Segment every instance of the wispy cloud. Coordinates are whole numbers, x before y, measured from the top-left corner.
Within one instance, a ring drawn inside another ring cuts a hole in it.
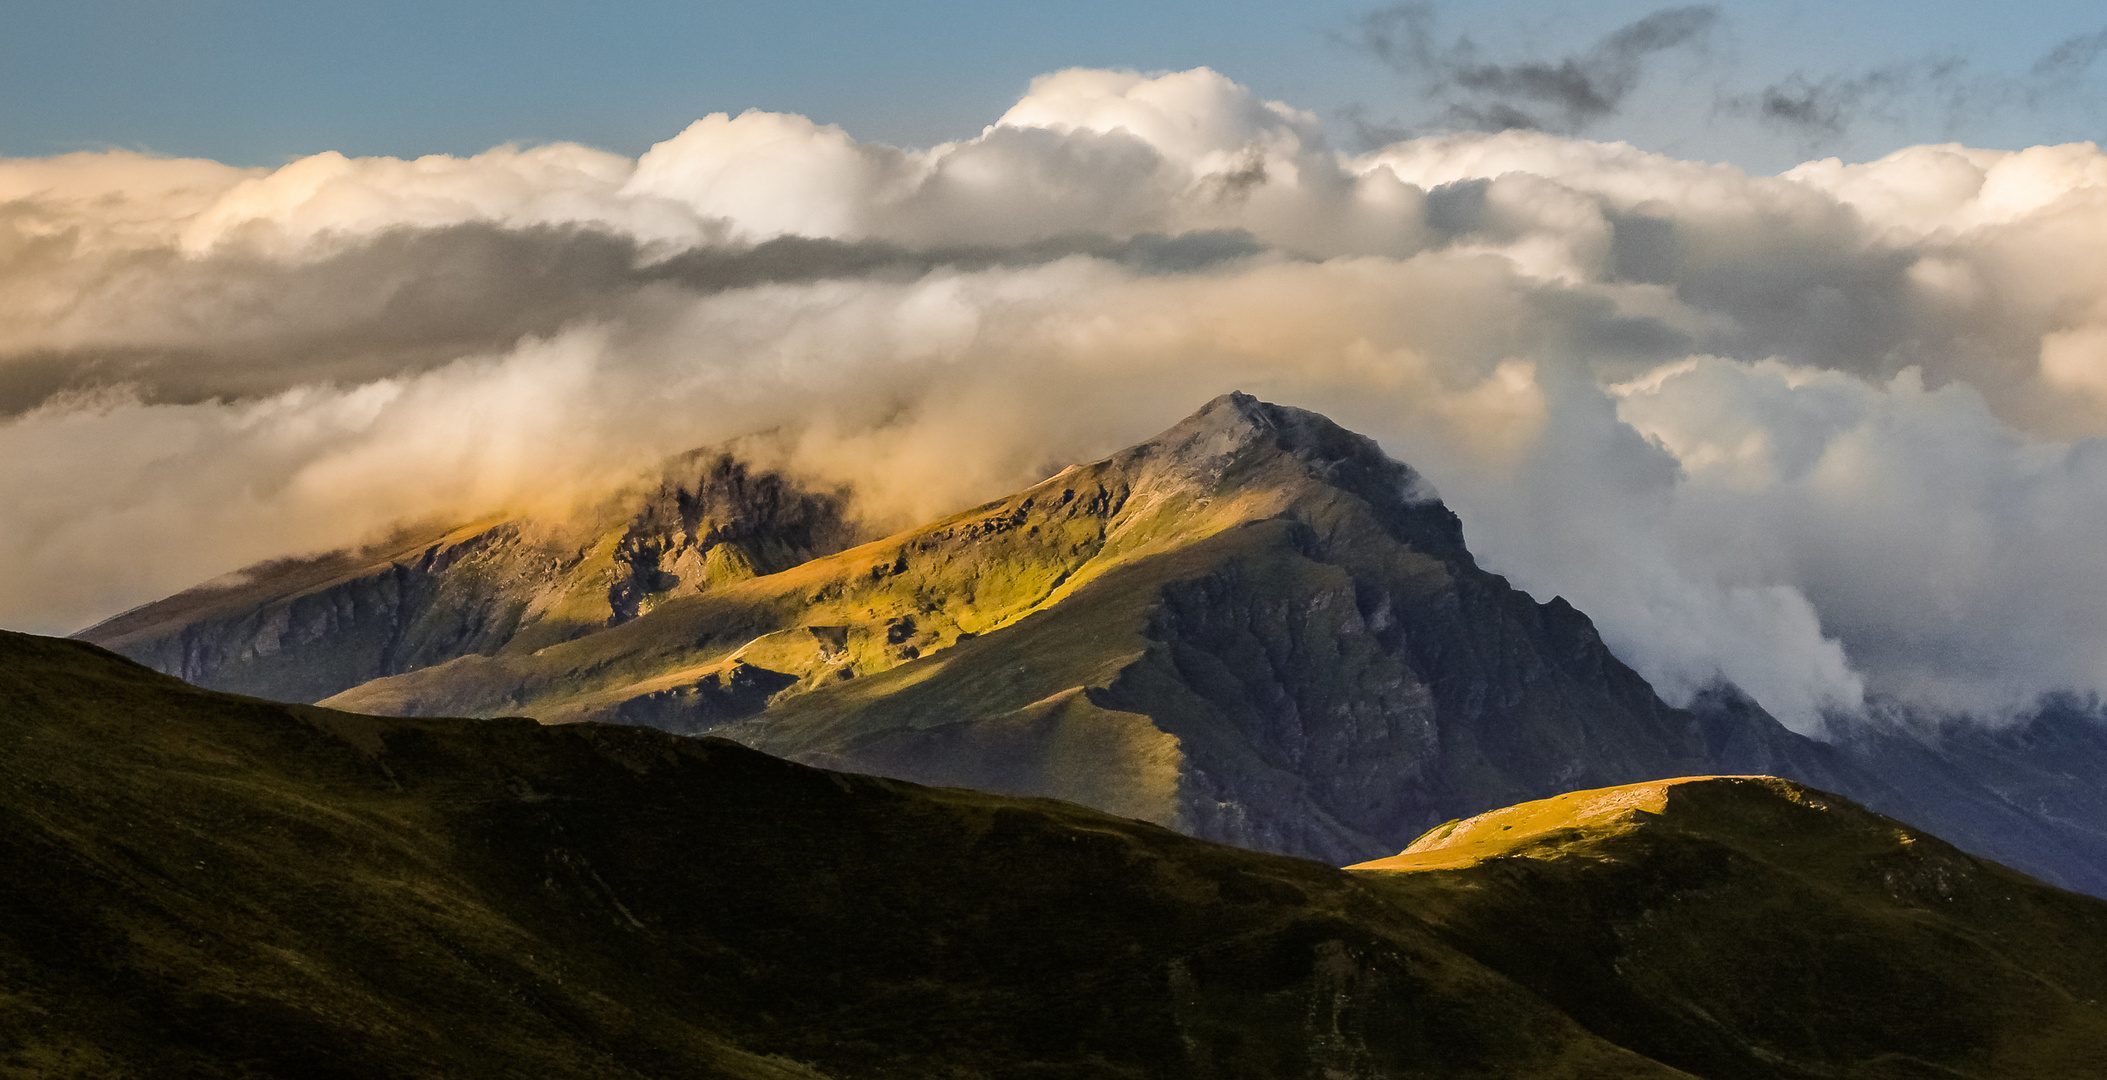
[[[1931,109],[1939,115],[1941,125],[1950,130],[1972,104],[1980,103],[1991,88],[1970,82],[1966,61],[1952,56],[1896,63],[1851,74],[1828,74],[1812,77],[1799,71],[1750,93],[1721,93],[1717,107],[1726,114],[1748,116],[1801,137],[1810,150],[1833,142],[1867,119],[1899,125],[1910,112]]]
[[[1719,55],[1713,71],[1681,70],[1682,85],[1666,89],[1675,100],[1708,102],[1713,121],[1745,121],[1787,138],[1799,154],[1833,151],[1869,130],[1930,132],[1938,139],[2000,119],[2087,106],[2087,80],[2107,49],[2107,29],[2072,35],[2056,44],[2022,72],[1990,73],[1953,54],[1896,57],[1845,70],[1798,69],[1752,84],[1730,44],[1716,45],[1714,38],[1732,29],[1719,9],[1708,4],[1661,9],[1568,52],[1545,57],[1499,53],[1465,33],[1444,34],[1439,5],[1414,1],[1368,11],[1331,38],[1350,50],[1372,57],[1404,79],[1413,95],[1393,112],[1358,103],[1336,111],[1350,145],[1365,149],[1439,131],[1524,129],[1599,136],[1617,131],[1617,123],[1669,108],[1660,94],[1647,92],[1648,74],[1672,54]]]
[[[2085,73],[2107,48],[2107,27],[2095,32],[2069,37],[2041,57],[2029,70],[2033,77],[2044,80],[2066,78]]]
[[[2067,37],[2036,60],[2022,75],[2000,75],[1977,71],[1962,57],[1949,55],[1900,60],[1852,72],[1815,74],[1798,71],[1752,92],[1720,91],[1717,102],[1720,113],[1749,117],[1800,137],[1802,148],[1812,151],[1838,144],[1855,129],[1867,124],[1896,130],[1924,122],[1949,135],[1967,123],[2067,106],[2107,46],[2107,30]]]
[[[1660,10],[1619,28],[1581,51],[1547,60],[1494,60],[1466,34],[1444,42],[1437,32],[1435,9],[1429,4],[1406,3],[1365,14],[1344,41],[1369,52],[1397,72],[1420,83],[1426,93],[1447,100],[1443,119],[1452,126],[1478,130],[1535,129],[1574,133],[1616,113],[1639,84],[1649,59],[1668,50],[1699,48],[1720,17],[1712,6],[1689,6]]]

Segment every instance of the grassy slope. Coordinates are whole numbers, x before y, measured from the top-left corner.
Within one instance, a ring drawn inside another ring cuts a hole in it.
[[[1028,615],[1056,605],[1095,578],[1120,566],[1283,510],[1294,490],[1260,483],[1220,500],[1202,501],[1203,492],[1136,474],[1131,455],[1075,467],[1028,490],[893,537],[815,560],[777,574],[664,603],[637,621],[527,654],[475,656],[369,683],[329,699],[332,705],[398,714],[473,714],[525,710],[551,722],[603,718],[628,699],[716,674],[738,659],[796,675],[806,690],[836,681],[844,674],[868,675],[1014,624]],[[837,631],[838,640],[822,642],[807,627]]]
[[[1072,468],[1031,489],[893,538],[702,596],[677,599],[635,622],[529,654],[471,658],[367,684],[328,700],[336,706],[409,715],[528,713],[547,721],[624,718],[624,703],[728,678],[739,662],[786,673],[801,680],[765,718],[722,730],[743,741],[812,762],[945,783],[1066,798],[1148,820],[1278,850],[1341,852],[1377,850],[1390,841],[1334,822],[1298,791],[1304,784],[1287,763],[1257,756],[1216,719],[1217,704],[1182,688],[1180,674],[1128,680],[1125,706],[1106,708],[1101,693],[1145,657],[1150,620],[1168,584],[1204,576],[1230,557],[1277,581],[1267,603],[1292,608],[1311,579],[1352,606],[1352,581],[1295,554],[1290,517],[1336,532],[1381,528],[1355,517],[1352,496],[1311,479],[1309,463],[1264,446],[1218,461],[1191,453],[1190,441],[1223,442],[1219,418],[1096,463]],[[1225,821],[1240,814],[1255,785],[1268,789],[1266,817],[1258,832],[1194,821],[1195,805],[1218,807]],[[1235,791],[1189,791],[1184,744],[1205,745],[1211,766]],[[1440,561],[1391,548],[1379,556],[1434,590],[1447,578]],[[1362,694],[1364,710],[1392,706],[1382,689],[1339,679],[1336,697]],[[1369,654],[1357,660],[1383,684],[1409,684],[1412,674]],[[1309,819],[1296,836],[1281,835],[1271,823],[1274,802]],[[807,627],[832,628],[840,643],[830,650]],[[1384,755],[1367,754],[1361,769],[1397,764]]]
[[[1224,848],[1082,808],[815,771],[727,743],[588,724],[546,729],[530,722],[379,719],[200,692],[75,642],[0,634],[0,940],[0,1076],[988,1076],[1676,1076],[1586,1033],[1532,995],[1449,948],[1348,874],[1310,863]]]
[[[1286,592],[1326,569],[1302,559],[1280,560],[1284,522],[1259,522],[1232,528],[1187,545],[1110,569],[1056,605],[1001,631],[931,657],[788,699],[761,717],[722,729],[729,737],[803,760],[934,782],[1054,796],[1102,806],[1191,831],[1202,828],[1186,764],[1195,751],[1212,770],[1275,789],[1268,809],[1289,810],[1350,848],[1372,843],[1310,801],[1301,777],[1252,751],[1242,725],[1222,724],[1217,711],[1176,673],[1163,673],[1162,645],[1149,633],[1165,589],[1236,563]],[[1279,837],[1235,837],[1261,844]]]
[[[1354,868],[1400,903],[1441,928],[1453,943],[1548,997],[1600,1034],[1691,1072],[1711,1077],[2107,1077],[2107,903],[2051,888],[1841,799],[1770,777],[1698,778],[1568,794],[1436,828],[1400,855]]]

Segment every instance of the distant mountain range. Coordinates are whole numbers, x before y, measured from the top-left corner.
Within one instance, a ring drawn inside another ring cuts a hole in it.
[[[629,726],[375,717],[198,690],[81,642],[0,633],[0,1074],[25,1077],[636,1078],[1328,1080],[1332,1078],[2064,1079],[2107,1075],[2107,903],[2044,885],[1836,797],[1768,777],[1695,777],[1578,792],[1438,826],[1401,853],[1348,870],[1206,842],[1071,804],[932,787],[804,767],[727,742]]]
[[[842,493],[812,491],[720,452],[698,452],[574,519],[485,522],[415,534],[366,551],[271,565],[131,611],[79,635],[204,687],[390,715],[532,716],[549,723],[599,720],[718,735],[809,764],[990,791],[1062,798],[1226,843],[1345,864],[1392,852],[1437,823],[1560,792],[1694,774],[1772,773],[1840,793],[2063,886],[2107,896],[2107,724],[2083,708],[2048,709],[2016,728],[1842,725],[1828,743],[1794,734],[1729,685],[1675,709],[1605,647],[1588,618],[1557,597],[1542,605],[1476,565],[1457,520],[1413,470],[1317,414],[1228,394],[1154,439],[1011,496],[882,540],[859,535]]]

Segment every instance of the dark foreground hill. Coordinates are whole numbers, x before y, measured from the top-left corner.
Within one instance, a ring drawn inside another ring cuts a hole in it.
[[[1217,845],[1079,807],[808,769],[726,742],[629,727],[369,717],[202,692],[80,643],[0,633],[0,1076],[274,1077],[2074,1077],[2107,1075],[2107,903],[2054,890],[1829,797],[1777,782],[1695,781],[1612,813],[1595,792],[1569,813],[1524,808],[1434,837],[1469,849],[1432,870],[1354,872]]]
[[[1972,744],[1896,738],[1823,744],[1796,734],[1727,688],[1690,710],[1672,708],[1604,645],[1588,618],[1558,597],[1541,604],[1475,563],[1458,520],[1413,470],[1318,414],[1227,394],[1157,437],[1008,497],[853,549],[838,500],[712,454],[693,455],[598,513],[560,527],[470,526],[423,546],[260,569],[239,583],[195,590],[88,630],[82,636],[204,685],[392,715],[530,715],[549,723],[598,720],[720,735],[808,764],[1000,792],[1063,798],[1218,841],[1343,864],[1387,853],[1441,821],[1557,792],[1676,775],[1762,772],[1837,791],[2061,884],[2107,896],[2107,803],[2061,763],[2074,745],[2107,762],[2107,724],[2070,722],[2052,753],[1982,753]]]

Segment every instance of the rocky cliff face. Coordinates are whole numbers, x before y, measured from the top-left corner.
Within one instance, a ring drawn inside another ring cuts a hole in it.
[[[651,479],[565,520],[521,518],[404,534],[367,549],[255,567],[232,581],[215,582],[118,616],[77,635],[198,685],[283,700],[313,701],[378,678],[428,667],[462,656],[527,652],[633,619],[664,600],[767,574],[851,545],[858,537],[841,494],[803,490],[778,473],[755,471],[729,454],[699,450],[671,461]]]
[[[844,515],[845,498],[839,493],[817,493],[801,489],[777,472],[756,472],[729,454],[699,450],[678,460],[631,516],[613,550],[614,571],[607,590],[610,626],[636,618],[664,599],[784,570],[816,557],[847,548],[862,538]]]

